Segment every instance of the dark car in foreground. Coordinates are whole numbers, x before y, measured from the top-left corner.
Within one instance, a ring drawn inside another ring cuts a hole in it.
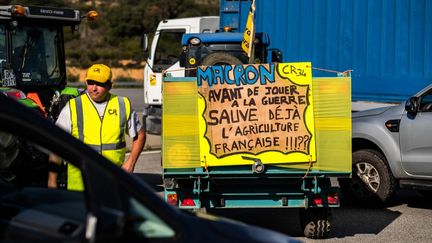
[[[352,131],[353,165],[352,170],[353,176],[352,180],[346,179],[341,180],[341,188],[346,196],[361,205],[375,206],[383,204],[389,200],[397,188],[415,189],[427,196],[432,196],[432,83],[404,102],[398,105],[356,112],[352,114]]]
[[[145,182],[134,176],[127,173],[45,119],[39,114],[0,94],[0,241],[11,242],[164,242],[296,242],[298,241],[280,233],[209,215],[186,213],[165,203]],[[61,189],[50,189],[46,187],[46,176],[49,169],[55,169],[47,165],[47,158],[52,152],[80,169],[83,177],[85,188],[83,192],[69,191]],[[35,177],[31,175],[36,173],[43,176]]]

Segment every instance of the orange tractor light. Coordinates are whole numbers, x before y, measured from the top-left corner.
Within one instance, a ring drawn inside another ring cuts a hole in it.
[[[98,12],[93,10],[88,12],[86,17],[87,17],[88,20],[93,21],[97,19],[99,14],[98,13]]]
[[[13,16],[17,16],[21,17],[25,15],[25,7],[20,5],[13,5],[11,9],[11,13]]]
[[[167,197],[167,202],[169,205],[176,206],[178,205],[178,198],[177,194],[168,194]]]

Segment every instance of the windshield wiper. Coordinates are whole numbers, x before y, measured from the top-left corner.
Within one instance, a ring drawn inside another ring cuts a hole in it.
[[[20,55],[17,57],[22,58],[22,62],[18,71],[22,71],[24,69],[25,65],[26,62],[29,57],[28,54],[30,47],[36,46],[35,45],[36,41],[39,39],[40,33],[37,31],[31,31],[33,32],[28,31],[27,34],[25,43],[22,50],[21,51]]]

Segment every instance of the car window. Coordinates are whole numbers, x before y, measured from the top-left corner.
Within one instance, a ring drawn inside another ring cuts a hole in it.
[[[16,136],[14,129],[5,128],[0,126],[0,211],[5,208],[11,211],[6,218],[2,218],[0,212],[0,241],[16,237],[25,241],[30,240],[36,235],[42,239],[52,239],[61,240],[87,237],[87,233],[90,232],[91,237],[112,237],[107,231],[92,233],[88,224],[89,216],[102,217],[94,224],[109,229],[121,230],[121,236],[115,234],[115,237],[123,237],[135,239],[162,239],[173,238],[177,234],[172,224],[159,216],[153,205],[148,205],[141,193],[154,193],[150,192],[131,190],[132,185],[122,183],[113,171],[106,170],[98,161],[96,152],[92,158],[85,154],[79,154],[62,152],[65,144],[54,144],[48,142],[41,137],[34,139],[30,136],[26,139],[27,135]],[[80,191],[73,191],[67,190],[67,175],[72,163],[80,166],[85,160],[85,174],[79,167],[73,167],[81,175],[86,174],[86,185],[82,188],[91,190],[91,195]],[[111,219],[116,215],[99,211],[101,206],[107,208],[107,212],[118,212],[119,220],[125,220],[126,226],[122,229],[120,225],[102,222],[105,216]],[[56,181],[57,189],[48,188],[48,177],[53,171],[59,174]],[[68,146],[72,149],[76,144],[69,141]],[[59,161],[58,166],[53,166],[52,160]],[[62,157],[81,161],[67,161]],[[157,210],[163,210],[163,205]],[[12,235],[21,232],[19,236]],[[93,206],[90,211],[88,205]],[[54,154],[54,149],[58,155]]]
[[[59,230],[65,230],[64,237],[68,238],[73,235],[85,235],[86,220],[88,216],[85,195],[82,191],[67,191],[67,162],[47,148],[1,130],[0,129],[0,209],[13,206],[10,221],[4,220],[3,224],[14,225],[14,220],[19,220],[20,227],[29,228],[33,227],[43,231],[41,235],[57,234]],[[127,223],[125,235],[137,239],[154,239],[173,238],[176,234],[175,230],[142,202],[138,199],[133,197],[128,188],[123,188],[122,199],[125,203],[123,212]],[[48,189],[48,183],[49,171],[58,171],[57,189]],[[111,199],[120,196],[115,192],[116,182],[99,176],[98,180],[103,180],[105,185],[110,185],[114,190],[109,194]],[[53,156],[62,162],[60,166],[54,167],[48,161],[53,160]],[[3,233],[0,229],[0,241],[9,239],[10,232]],[[93,193],[102,201],[101,193],[106,195],[106,191],[101,190]],[[40,219],[40,217],[46,218],[49,222]],[[81,174],[81,170],[74,168]],[[2,228],[2,223],[0,219],[0,228]],[[15,231],[14,226],[9,228]],[[107,201],[106,206],[110,207]]]
[[[182,36],[185,32],[184,28],[177,30],[161,31],[155,53],[154,60],[154,66],[160,68],[166,68],[170,66],[175,64],[178,60],[179,55],[180,55],[182,50],[181,41]]]
[[[419,110],[423,112],[431,112],[432,110],[432,90],[429,90],[428,92],[421,96],[420,103],[420,108]]]
[[[175,231],[167,224],[155,214],[151,211],[144,205],[133,197],[129,199],[129,218],[133,218],[138,219],[133,222],[133,230],[135,235],[139,237],[150,238],[169,238],[175,236]]]
[[[49,149],[22,138],[0,130],[0,178],[14,186],[21,187],[37,187],[48,188],[48,174],[50,170],[59,174],[57,181],[57,187],[61,189],[66,189],[67,173],[67,161],[51,152]],[[58,166],[53,166],[49,161],[50,156],[56,158],[59,162]],[[81,175],[81,171],[75,167],[80,175]]]
[[[0,162],[1,178],[8,183],[21,187],[25,186],[40,187],[47,187],[48,163],[49,150],[45,149],[26,140],[5,132],[0,132]]]
[[[51,189],[47,188],[47,181],[49,168],[48,161],[51,151],[45,147],[39,144],[35,144],[25,139],[4,131],[0,127],[0,209],[1,213],[0,228],[0,241],[12,239],[18,239],[24,241],[31,241],[32,239],[61,240],[82,238],[85,233],[85,229],[87,214],[85,195],[80,192],[72,192],[61,189]],[[8,214],[3,214],[6,210]]]

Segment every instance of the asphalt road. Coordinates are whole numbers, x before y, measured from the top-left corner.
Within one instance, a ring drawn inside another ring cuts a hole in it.
[[[333,227],[329,238],[324,240],[312,240],[302,237],[297,210],[293,209],[267,209],[263,210],[251,209],[238,210],[240,209],[219,210],[211,211],[212,213],[285,233],[305,242],[371,242],[375,243],[384,242],[432,242],[432,202],[414,191],[397,191],[395,197],[386,208],[371,209],[356,207],[351,205],[343,204],[341,208],[332,209]],[[152,185],[157,193],[162,196],[163,191],[162,182],[161,156],[159,151],[145,151],[140,157],[135,170],[135,175]],[[114,89],[113,93],[129,97],[135,110],[139,113],[143,111],[142,88],[135,89]],[[153,149],[160,145],[160,136],[148,136],[146,147]]]
[[[134,109],[137,113],[142,123],[142,113],[144,108],[143,93],[143,89],[142,87],[140,88],[117,88],[119,89],[113,88],[112,93],[122,96],[127,97],[130,99],[132,105],[132,109]],[[149,150],[160,149],[161,147],[161,141],[159,136],[149,135],[147,133],[146,138],[146,143],[144,149],[145,150]],[[130,140],[127,136],[127,138],[126,138],[129,145],[130,141]]]
[[[138,88],[113,88],[111,92],[118,95],[127,97],[131,100],[132,108],[136,111],[142,113],[142,112],[144,108],[143,91],[142,87]]]

